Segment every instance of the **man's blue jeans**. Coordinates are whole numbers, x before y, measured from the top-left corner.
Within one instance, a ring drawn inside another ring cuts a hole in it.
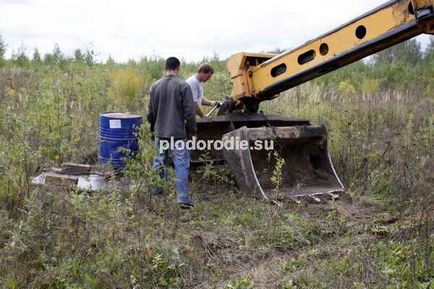
[[[186,146],[186,139],[178,139],[174,142],[183,142],[182,148],[175,146],[173,150],[169,149],[161,150],[161,140],[165,140],[170,142],[170,138],[163,138],[155,137],[156,156],[155,157],[152,165],[152,169],[157,170],[159,175],[161,179],[166,180],[168,175],[167,170],[169,163],[169,151],[171,151],[175,168],[176,183],[177,199],[178,203],[191,204],[192,202],[189,193],[190,190],[188,181],[190,164],[190,156]],[[162,193],[162,187],[154,188],[156,193]]]

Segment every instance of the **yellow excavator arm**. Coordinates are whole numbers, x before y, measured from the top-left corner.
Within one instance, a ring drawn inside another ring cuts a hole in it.
[[[256,112],[259,102],[276,97],[278,93],[366,57],[386,48],[409,39],[423,33],[434,34],[434,0],[392,0],[353,20],[329,32],[294,49],[281,54],[259,53],[238,53],[230,57],[227,63],[227,68],[231,75],[233,86],[231,97],[232,101],[245,106],[249,112]]]
[[[238,187],[244,192],[257,198],[274,202],[287,197],[300,201],[324,202],[338,197],[345,189],[333,165],[328,152],[327,129],[325,125],[310,124],[309,120],[258,113],[259,102],[276,97],[281,92],[370,55],[420,34],[434,32],[434,0],[393,0],[297,48],[281,54],[257,53],[237,53],[226,62],[234,84],[232,94],[221,106],[217,116],[203,119],[197,121],[199,139],[229,142],[236,139],[245,142],[251,147],[258,141],[274,141],[272,150],[232,149],[197,151],[192,152],[192,164],[203,165],[203,159],[209,159],[216,163],[223,163],[228,165],[234,175]],[[279,165],[282,180],[277,191],[273,182],[273,173]]]

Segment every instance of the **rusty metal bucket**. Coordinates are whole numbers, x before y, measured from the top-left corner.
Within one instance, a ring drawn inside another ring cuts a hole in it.
[[[344,188],[335,171],[327,150],[327,138],[326,127],[322,125],[316,126],[305,125],[303,126],[269,127],[252,128],[242,127],[224,135],[222,140],[236,139],[248,141],[250,149],[224,150],[223,155],[232,172],[235,174],[237,183],[241,190],[260,199],[271,200],[276,200],[288,197],[298,199],[305,199],[315,202],[322,202],[338,197],[336,193],[343,192]],[[272,149],[255,150],[255,144],[258,140],[265,141],[273,141]]]
[[[246,149],[223,149],[222,151],[192,152],[192,163],[200,163],[200,155],[205,153],[218,163],[227,163],[235,177],[238,187],[247,194],[263,200],[277,200],[289,197],[298,201],[302,199],[314,202],[323,202],[337,197],[339,192],[344,192],[344,187],[336,173],[327,150],[327,133],[325,125],[312,125],[306,120],[259,114],[255,114],[247,116],[220,116],[198,121],[198,139],[220,139],[224,142],[236,139],[238,142],[245,141],[249,144]],[[250,150],[259,139],[264,147],[265,141],[273,141],[273,149]],[[280,182],[273,181],[273,177],[279,179],[280,177]]]

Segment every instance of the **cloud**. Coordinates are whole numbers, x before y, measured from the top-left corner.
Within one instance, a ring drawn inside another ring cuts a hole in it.
[[[0,0],[0,5],[18,5],[29,4],[33,1],[29,0]]]
[[[333,0],[327,1],[311,0],[308,7],[303,1],[269,0],[265,3],[258,0],[244,1],[222,0],[204,4],[194,0],[175,1],[171,0],[162,1],[66,0],[60,1],[50,0],[0,0],[0,33],[8,44],[8,55],[23,45],[31,52],[35,46],[43,53],[50,52],[57,43],[65,53],[71,54],[76,48],[85,49],[92,46],[101,61],[112,55],[118,62],[139,58],[146,55],[159,55],[163,57],[175,55],[188,60],[197,60],[217,54],[223,58],[240,51],[267,51],[279,48],[288,48],[295,47],[383,3],[385,0],[348,1],[342,0]]]

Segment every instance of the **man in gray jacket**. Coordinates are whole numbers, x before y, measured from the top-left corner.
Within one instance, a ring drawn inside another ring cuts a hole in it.
[[[196,134],[196,127],[195,112],[192,93],[189,85],[178,77],[180,66],[180,61],[174,57],[170,57],[166,60],[165,69],[166,73],[164,77],[155,82],[151,87],[147,118],[150,124],[152,133],[155,137],[156,154],[152,166],[153,170],[158,170],[159,175],[163,180],[167,178],[168,154],[171,149],[175,169],[177,197],[178,204],[183,208],[189,208],[193,206],[188,181],[190,162],[190,157],[186,145],[186,140]],[[162,146],[162,141],[167,143],[171,141],[176,141],[176,145],[169,149],[165,146]],[[162,194],[162,188],[155,188],[157,193]]]

